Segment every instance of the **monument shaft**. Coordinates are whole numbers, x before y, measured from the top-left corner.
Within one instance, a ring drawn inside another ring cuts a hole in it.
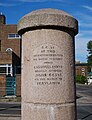
[[[76,120],[76,116],[75,97],[75,84],[74,77],[75,79],[74,68],[74,60],[75,62],[74,53],[74,37],[77,33],[77,21],[72,17],[66,13],[62,11],[51,9],[42,9],[44,10],[33,11],[32,13],[28,14],[22,18],[19,22],[18,27],[18,31],[22,36],[22,120]]]

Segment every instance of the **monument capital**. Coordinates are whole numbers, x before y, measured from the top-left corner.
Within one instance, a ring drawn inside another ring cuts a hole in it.
[[[53,29],[62,29],[60,30],[65,29],[65,30],[67,29],[71,30],[76,35],[78,32],[78,21],[72,17],[72,16],[65,12],[60,10],[55,9],[51,9],[52,8],[48,9],[41,9],[34,11],[30,13],[29,13],[20,19],[19,23],[18,24],[18,30],[19,34],[21,34],[25,32],[26,31],[37,29],[46,28],[46,26],[48,26],[52,28]]]

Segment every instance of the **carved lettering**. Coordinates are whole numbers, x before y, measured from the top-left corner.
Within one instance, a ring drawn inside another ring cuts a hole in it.
[[[34,67],[33,65],[34,77],[34,85],[57,85],[61,84],[61,82],[63,78],[63,54],[59,53],[61,52],[61,50],[58,46],[50,44],[45,44],[47,45],[41,45],[41,46],[36,48],[36,50],[34,50],[33,59]]]

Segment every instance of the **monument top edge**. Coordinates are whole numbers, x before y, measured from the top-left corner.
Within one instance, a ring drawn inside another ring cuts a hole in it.
[[[21,31],[21,33],[25,31],[23,30],[28,30],[30,28],[35,28],[35,29],[40,26],[40,27],[43,26],[41,27],[46,26],[55,26],[69,28],[72,30],[74,30],[75,34],[79,33],[78,32],[78,21],[70,15],[67,13],[61,10],[49,8],[45,9],[40,9],[33,11],[29,13],[24,16],[19,20],[17,28],[19,34]]]
[[[35,10],[25,15],[26,16],[34,15],[45,14],[45,13],[50,14],[60,14],[69,16],[73,17],[72,16],[62,10],[55,9],[49,8],[45,8],[47,9],[41,9]]]

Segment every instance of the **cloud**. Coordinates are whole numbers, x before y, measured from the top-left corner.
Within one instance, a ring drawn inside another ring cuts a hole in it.
[[[35,2],[33,3],[38,2],[49,2],[50,1],[55,2],[53,1],[60,2],[64,2],[64,0],[7,0],[6,2],[2,1],[0,1],[0,6],[9,7],[9,6],[13,6],[23,3],[30,3],[28,2],[32,3]]]
[[[10,1],[12,0],[7,0],[7,2],[0,2],[0,6],[7,7],[14,6],[18,5],[22,3],[26,3],[31,2],[29,3],[34,2],[44,2],[49,1],[47,2],[52,1],[62,2],[64,0],[14,0]]]
[[[7,0],[7,2],[0,2],[0,6],[5,7],[9,7],[18,5],[22,4],[20,2],[16,2],[16,0],[10,1],[12,0]]]
[[[6,7],[10,6],[14,6],[16,4],[12,4],[4,3],[0,3],[0,6]]]
[[[17,1],[24,2],[44,2],[49,0],[19,0]]]
[[[75,56],[76,60],[76,61],[87,62],[87,54],[88,56],[87,47],[87,43],[90,41],[90,37],[84,38],[86,37],[80,37],[79,33],[75,38],[75,54],[76,58]]]
[[[82,32],[85,36],[85,33],[87,35],[91,35],[92,38],[92,30],[81,30],[81,34]]]
[[[92,7],[83,5],[82,7],[83,7],[91,11],[92,11]]]
[[[92,28],[92,23],[88,23],[90,22],[86,23],[80,23],[81,26],[85,27]]]
[[[91,29],[87,29],[85,28],[84,30],[84,28],[80,30],[78,34],[79,38],[78,36],[78,40],[80,38],[85,38],[83,39],[87,38],[85,39],[89,38],[87,39],[92,39],[92,29],[90,30]]]
[[[88,22],[90,23],[86,23],[85,21],[83,22],[79,22],[79,31],[77,39],[84,39],[82,40],[86,39],[90,39],[88,40],[92,39],[92,23]]]
[[[90,14],[86,14],[81,12],[77,12],[76,15],[79,20],[83,21],[87,20],[85,21],[92,22],[92,15]]]
[[[78,20],[78,25],[84,27],[88,28],[86,27],[91,28],[92,28],[92,24],[91,20],[92,22],[92,17],[91,16],[87,16],[87,18],[81,19],[83,18],[79,18],[82,20]],[[87,20],[88,18],[89,20]],[[85,15],[84,14],[84,16],[85,16]],[[89,19],[89,18],[90,18],[91,19]],[[86,19],[86,20],[85,21],[85,19]]]
[[[18,0],[16,1],[23,2],[44,2],[49,1],[47,2],[51,1],[64,2],[64,0]]]
[[[79,12],[75,15],[77,15],[79,24],[79,33],[76,37],[75,42],[75,54],[76,58],[75,56],[76,60],[78,60],[82,62],[87,62],[87,54],[88,56],[87,48],[87,44],[92,38],[92,18],[91,14],[87,14],[80,12]]]
[[[79,30],[79,34],[78,34],[82,39],[82,37],[86,37],[87,39],[87,36],[91,38],[92,38],[92,18],[91,14],[86,14],[81,12],[77,12],[76,14],[78,21]]]

